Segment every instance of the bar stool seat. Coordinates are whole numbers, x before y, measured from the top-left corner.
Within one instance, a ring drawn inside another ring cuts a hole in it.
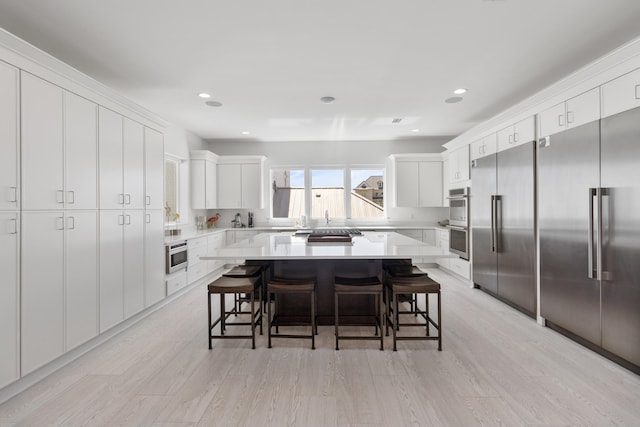
[[[390,277],[386,284],[387,294],[387,300],[386,335],[389,336],[389,326],[393,331],[393,342],[394,346],[393,350],[397,351],[397,340],[438,340],[438,351],[442,350],[441,305],[441,285],[426,275],[421,276],[405,277]],[[421,311],[418,306],[417,302],[412,307],[412,311],[399,311],[399,295],[406,295],[408,294],[415,296],[419,294],[425,294],[425,310]],[[399,326],[416,327],[426,327],[426,336],[399,336],[397,332]],[[437,294],[437,321],[430,317],[429,308],[429,294]],[[400,314],[411,314],[418,315],[423,318],[425,322],[400,323]],[[438,335],[430,335],[430,324],[438,331]]]
[[[268,347],[272,348],[272,338],[310,338],[312,343],[312,349],[315,349],[315,335],[317,334],[316,313],[316,282],[314,278],[292,278],[274,277],[267,283],[267,295],[269,299],[271,294],[276,295],[274,301],[275,313],[272,319],[271,310],[271,304],[267,303],[268,337]],[[277,309],[277,294],[308,294],[310,297],[310,322],[288,323],[288,325],[311,325],[311,335],[289,334],[279,334],[279,328],[283,315]],[[271,332],[274,325],[276,329],[276,333]]]
[[[260,334],[262,334],[262,317],[261,284],[259,278],[253,278],[249,277],[243,278],[235,278],[223,276],[208,285],[208,331],[209,349],[212,349],[212,339],[233,339],[252,338],[252,348],[255,349],[255,326],[259,323],[260,329]],[[225,308],[225,298],[226,294],[234,294],[236,293],[243,293],[249,295],[250,311],[239,311],[234,305],[234,309],[227,311]],[[234,335],[226,334],[227,325],[251,325],[251,335]],[[212,313],[211,296],[217,293],[220,297],[220,315],[212,324]],[[233,314],[249,314],[251,319],[250,322],[239,322],[227,323],[226,319]],[[220,323],[220,334],[217,335],[212,333],[214,329]],[[258,303],[257,310],[254,303],[256,295]]]
[[[365,277],[359,278],[335,276],[334,281],[334,301],[335,323],[335,334],[336,350],[339,350],[339,340],[380,340],[380,350],[384,349],[383,336],[382,332],[383,316],[382,300],[383,292],[383,285],[377,277]],[[339,296],[347,294],[354,295],[374,295],[376,308],[375,325],[374,336],[340,335],[339,330]]]

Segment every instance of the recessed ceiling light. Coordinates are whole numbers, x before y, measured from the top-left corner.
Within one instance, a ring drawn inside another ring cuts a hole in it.
[[[417,129],[412,129],[411,132],[418,132],[421,130],[419,129],[415,128]]]
[[[451,97],[446,99],[445,98],[445,103],[457,103],[463,100],[463,98],[461,97]]]
[[[402,120],[402,118],[393,118],[391,122],[391,123],[396,124],[401,122]]]
[[[325,96],[320,98],[321,102],[327,104],[333,103],[335,100],[335,98],[331,96]]]
[[[463,94],[467,92],[467,89],[463,88],[461,88],[454,90],[453,93],[458,95]]]
[[[207,99],[211,97],[211,95],[207,93],[203,92],[201,93],[198,94],[198,95],[200,98]]]
[[[244,135],[248,135],[251,133],[248,131],[242,131],[241,134]]]
[[[222,105],[223,104],[217,101],[206,101],[205,104],[212,107],[221,107]]]

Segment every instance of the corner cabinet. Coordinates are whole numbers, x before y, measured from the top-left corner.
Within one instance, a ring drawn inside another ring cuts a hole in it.
[[[449,154],[449,180],[450,184],[455,184],[453,183],[469,180],[469,148],[467,144],[465,146],[451,151]]]
[[[414,154],[404,155],[392,155],[391,157],[394,163],[395,177],[395,207],[443,207],[443,162],[440,154],[422,154],[418,155]]]
[[[263,208],[264,204],[263,197],[263,185],[264,165],[266,158],[262,156],[221,156],[218,160],[217,170],[218,194],[218,208],[242,208],[246,209],[255,208]]]
[[[212,209],[218,207],[217,200],[217,169],[218,155],[204,149],[190,152],[191,186],[191,205],[192,209]]]

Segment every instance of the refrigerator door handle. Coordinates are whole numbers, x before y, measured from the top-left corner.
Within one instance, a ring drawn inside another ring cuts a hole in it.
[[[495,231],[496,230],[495,223],[496,206],[495,202],[496,200],[494,195],[492,195],[491,198],[491,248],[492,252],[496,252]]]
[[[596,188],[589,188],[589,208],[588,241],[588,278],[594,279],[594,259],[593,255],[594,251],[594,246],[593,242],[594,236],[594,197],[596,197],[598,193]]]
[[[603,211],[602,200],[604,189],[599,187],[596,190],[597,207],[596,205],[597,213],[597,232],[596,239],[597,243],[596,254],[597,260],[596,270],[597,272],[596,279],[600,281],[603,279],[603,235],[603,222],[602,217]]]
[[[494,236],[495,244],[495,252],[497,253],[501,251],[501,243],[500,239],[501,235],[500,233],[501,225],[501,210],[502,206],[501,201],[502,199],[500,195],[496,195],[494,205],[495,203],[495,238]]]

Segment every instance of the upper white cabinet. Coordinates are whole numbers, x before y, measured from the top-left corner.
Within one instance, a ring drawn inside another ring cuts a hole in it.
[[[521,144],[535,140],[535,120],[534,116],[527,117],[529,118],[524,119],[497,132],[497,150],[502,151]]]
[[[100,176],[100,209],[142,209],[144,205],[144,133],[142,125],[108,109],[99,107],[99,154]]]
[[[394,160],[396,207],[438,207],[443,206],[443,164],[440,154],[436,155],[424,155],[420,156],[412,155],[408,156],[398,155],[391,156]]]
[[[465,146],[449,152],[449,178],[450,184],[456,183],[456,182],[469,180],[469,145]]]
[[[19,120],[18,115],[19,103],[18,86],[19,70],[0,61],[0,118],[0,149],[2,153],[0,157],[0,210],[11,210],[18,209],[19,186],[18,182],[19,148]],[[2,377],[0,373],[0,384],[2,384]]]
[[[540,136],[545,136],[552,135],[559,132],[600,119],[600,88],[595,88],[541,112],[539,115],[539,122]]]
[[[217,208],[263,208],[263,169],[265,158],[262,156],[222,156],[218,158],[217,175],[218,189]]]
[[[497,152],[497,136],[496,132],[491,134],[471,143],[470,146],[470,159],[472,160],[487,156],[493,154]]]
[[[145,162],[144,166],[145,198],[145,208],[151,210],[164,209],[164,145],[163,134],[147,127],[144,127],[144,144]]]
[[[602,85],[602,118],[606,117],[628,110],[635,108],[640,106],[640,68]]]
[[[97,105],[89,101],[30,74],[22,72],[22,158],[23,208],[28,210],[41,209],[97,209]]]
[[[211,152],[206,150],[199,150],[190,152],[191,160],[191,204],[193,209],[211,209],[217,207],[217,166],[218,156]]]
[[[450,178],[449,165],[450,162],[448,156],[443,159],[443,175],[442,173],[443,179],[442,188],[443,198],[442,207],[449,207],[449,202],[448,195]]]
[[[0,388],[15,380],[19,377],[19,299],[18,269],[19,263],[19,234],[18,213],[0,212],[0,271],[2,271],[2,286],[0,286],[0,349]]]

